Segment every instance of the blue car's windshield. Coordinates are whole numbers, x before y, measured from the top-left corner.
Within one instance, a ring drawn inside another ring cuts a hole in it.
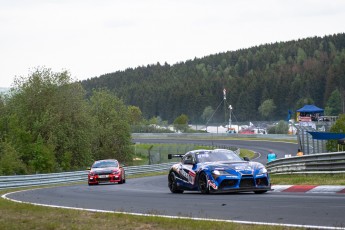
[[[237,154],[230,150],[211,150],[209,151],[205,151],[197,153],[196,154],[196,158],[198,163],[212,162],[221,161],[232,161],[230,162],[238,161],[242,161],[242,160]]]
[[[114,167],[118,167],[118,162],[116,161],[98,161],[100,162],[95,162],[92,167],[93,168],[101,168]]]

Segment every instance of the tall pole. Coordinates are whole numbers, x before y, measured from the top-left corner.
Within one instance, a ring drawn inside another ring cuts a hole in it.
[[[229,131],[231,128],[231,124],[232,120],[231,119],[232,107],[233,106],[229,105],[230,114],[229,119]]]
[[[343,101],[343,105],[342,108],[343,106],[342,111],[343,115],[345,112],[345,90],[343,90],[342,101]]]
[[[226,90],[224,87],[223,92],[224,106],[224,113],[225,123],[226,121]]]

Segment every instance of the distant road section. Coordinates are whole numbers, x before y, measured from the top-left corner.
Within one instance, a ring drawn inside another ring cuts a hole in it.
[[[252,159],[258,162],[265,164],[267,163],[267,156],[268,150],[272,150],[276,153],[278,158],[284,158],[286,154],[296,155],[298,147],[296,143],[283,142],[255,140],[197,140],[175,139],[133,139],[132,141],[136,143],[172,143],[191,144],[210,145],[231,146],[235,146],[239,148],[249,149],[259,154],[257,159]]]

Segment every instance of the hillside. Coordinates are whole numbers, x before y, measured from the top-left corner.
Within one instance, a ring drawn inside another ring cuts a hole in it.
[[[159,63],[107,74],[80,82],[89,93],[95,88],[108,88],[118,96],[128,105],[138,106],[146,119],[158,115],[164,120],[171,122],[179,115],[186,114],[192,123],[202,123],[201,115],[206,107],[210,106],[215,110],[220,105],[214,118],[213,122],[225,122],[227,115],[227,106],[231,104],[233,108],[234,121],[261,120],[267,119],[258,110],[260,106],[265,100],[272,99],[276,107],[268,119],[274,120],[286,119],[289,110],[294,111],[306,103],[311,103],[323,108],[330,105],[329,99],[332,93],[339,92],[344,100],[345,82],[345,33],[321,37],[315,37],[299,40],[262,45],[235,51],[229,51],[182,62],[172,65]],[[221,105],[223,98],[223,88],[227,89],[227,95],[226,106]],[[341,102],[337,102],[336,107],[341,107]]]

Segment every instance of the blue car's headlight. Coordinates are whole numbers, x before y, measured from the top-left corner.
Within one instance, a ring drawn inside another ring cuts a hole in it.
[[[213,170],[212,173],[213,176],[219,176],[226,175],[237,176],[235,175],[230,173],[224,170]]]
[[[217,176],[224,175],[228,175],[229,173],[223,170],[214,170],[213,169],[212,174]]]
[[[227,178],[231,178],[235,179],[239,177],[235,174],[230,173],[224,170],[213,170],[212,173],[212,177],[213,175],[214,179],[216,179],[220,176],[226,176]]]
[[[264,167],[262,168],[260,168],[259,171],[257,175],[267,174],[265,173],[267,173],[267,169]]]
[[[220,171],[218,170],[214,170],[213,169],[212,174],[218,176],[220,175]]]

